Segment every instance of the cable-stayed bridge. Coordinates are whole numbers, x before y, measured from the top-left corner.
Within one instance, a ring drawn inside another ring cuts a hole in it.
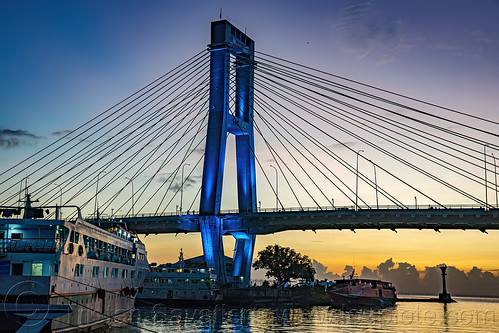
[[[252,40],[227,21],[212,22],[212,34],[210,46],[146,86],[72,131],[68,131],[55,142],[0,173],[0,204],[3,216],[16,213],[15,208],[28,192],[42,206],[62,206],[63,218],[75,219],[77,212],[68,205],[77,205],[89,220],[111,219],[120,220],[139,233],[201,232],[205,259],[217,271],[222,282],[237,279],[248,283],[256,235],[292,230],[341,229],[452,229],[499,229],[496,161],[495,157],[498,121],[482,118],[471,113],[444,107],[285,60],[256,50]],[[222,235],[231,234],[236,238],[233,277],[225,277]]]

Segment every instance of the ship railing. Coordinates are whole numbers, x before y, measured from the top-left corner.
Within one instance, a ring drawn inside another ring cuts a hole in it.
[[[0,240],[0,249],[1,253],[14,252],[34,252],[49,253],[53,253],[57,251],[61,248],[62,244],[58,239],[54,238],[27,238],[19,239],[5,238]]]

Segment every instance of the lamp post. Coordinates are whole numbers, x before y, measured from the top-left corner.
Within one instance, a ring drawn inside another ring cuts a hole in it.
[[[488,202],[488,198],[487,183],[488,185],[487,178],[487,168],[486,151],[486,147],[489,145],[484,145],[484,166],[485,170],[484,174],[485,192],[485,209],[487,210]]]
[[[414,197],[415,201],[415,208],[418,209],[417,198],[416,196]]]
[[[334,198],[331,198],[332,208],[335,209],[334,202]]]
[[[276,213],[278,210],[278,175],[277,168],[272,165],[269,166],[275,170],[276,186]]]
[[[355,210],[358,211],[358,166],[359,156],[361,152],[364,152],[364,150],[359,150],[357,151],[356,160],[356,199]]]
[[[491,154],[494,159],[494,168],[495,182],[495,186],[496,192],[495,190],[496,204],[496,208],[498,208],[498,190],[497,175],[497,171],[496,158],[492,152]]]
[[[131,178],[125,177],[125,179],[128,179],[130,181],[132,190],[132,216],[135,216],[134,211],[134,191],[133,180]]]
[[[373,163],[374,173],[375,190],[376,200],[376,206],[378,210],[379,208],[378,193],[377,178],[376,169],[376,165],[371,161],[372,165]]]
[[[190,166],[190,164],[185,164],[182,166],[181,183],[181,192],[180,209],[180,215],[182,215],[183,206],[183,194],[184,176],[184,167],[186,166]]]
[[[97,178],[96,187],[95,203],[94,208],[94,220],[99,218],[98,209],[98,186],[100,174],[105,173],[107,172],[105,171],[100,171],[98,174]]]

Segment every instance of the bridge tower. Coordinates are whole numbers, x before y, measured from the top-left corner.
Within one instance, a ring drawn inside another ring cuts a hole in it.
[[[224,19],[211,23],[210,66],[210,94],[208,126],[200,202],[200,225],[205,259],[210,267],[214,267],[220,284],[232,281],[245,284],[249,282],[255,237],[244,230],[231,233],[237,239],[233,260],[233,278],[226,277],[225,261],[222,237],[225,232],[220,215],[221,200],[227,133],[236,135],[236,156],[238,199],[239,212],[255,212],[257,206],[254,149],[253,119],[254,59],[254,42],[245,34]],[[231,113],[229,99],[231,82],[235,82],[235,108]],[[231,56],[236,59],[231,69]]]

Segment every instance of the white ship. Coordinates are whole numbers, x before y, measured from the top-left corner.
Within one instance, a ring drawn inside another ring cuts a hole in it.
[[[60,207],[32,207],[29,195],[27,195],[26,207],[21,209],[13,207],[0,207],[0,256],[0,301],[0,331],[14,332],[18,329],[34,332],[43,330],[57,332],[97,328],[126,322],[133,310],[135,298],[144,279],[148,268],[145,246],[136,235],[126,229],[124,225],[110,221],[90,222],[83,220],[78,208],[78,217],[73,221],[60,220]],[[44,212],[56,208],[55,219],[43,219]]]
[[[193,258],[184,260],[183,253],[181,249],[178,262],[159,265],[160,266],[151,265],[144,281],[143,287],[137,296],[138,300],[153,302],[169,303],[177,305],[189,305],[212,304],[222,299],[219,289],[215,281],[215,277],[212,269],[209,269],[203,256]]]

